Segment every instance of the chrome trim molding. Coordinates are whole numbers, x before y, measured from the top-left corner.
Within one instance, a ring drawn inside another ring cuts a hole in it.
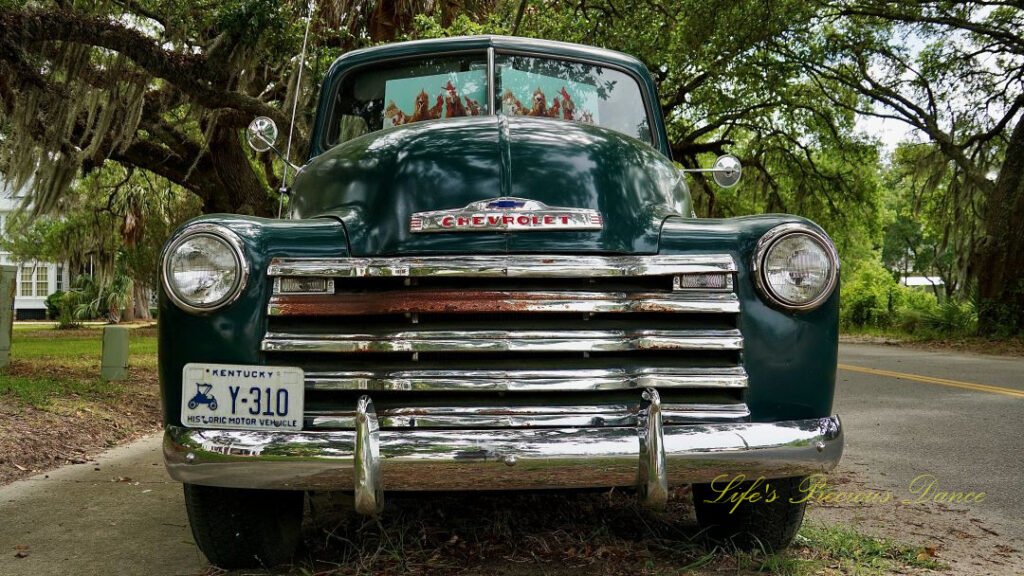
[[[173,303],[183,310],[198,314],[207,314],[228,306],[237,300],[247,285],[250,272],[250,266],[245,254],[244,245],[240,237],[230,229],[221,225],[204,222],[188,226],[180,231],[168,241],[161,258],[161,279],[165,292]],[[168,275],[168,268],[171,254],[184,242],[194,235],[204,235],[213,237],[226,243],[233,254],[238,268],[238,276],[233,287],[221,300],[205,306],[196,306],[184,301],[172,287]]]
[[[418,292],[381,292],[368,295],[347,294],[328,299],[322,294],[309,293],[310,298],[275,292],[268,306],[268,315],[273,316],[308,315],[315,316],[414,313],[447,313],[502,312],[506,311],[548,313],[627,313],[650,312],[681,313],[740,313],[740,301],[735,293],[712,293],[688,289],[672,293],[640,293],[618,292],[474,290],[471,298],[467,298],[466,293],[455,290],[425,290]]]
[[[387,331],[345,334],[331,333],[308,334],[280,332],[267,332],[261,344],[261,351],[268,352],[372,353],[377,352],[591,352],[653,350],[742,350],[743,339],[739,329],[717,330],[636,330],[575,330],[555,331],[533,330]]]
[[[497,100],[496,95],[495,60],[495,50],[493,45],[487,48],[487,87],[487,107],[488,115],[492,116],[496,116],[497,112],[495,104]]]
[[[760,293],[772,305],[791,311],[807,311],[817,307],[831,296],[838,282],[840,263],[838,253],[832,241],[823,233],[805,224],[796,222],[779,225],[773,228],[764,234],[759,240],[753,252],[751,264],[751,274]],[[783,299],[774,293],[764,276],[764,260],[768,252],[777,242],[786,237],[794,234],[807,236],[823,247],[832,264],[826,284],[820,295],[814,299],[804,304],[796,304]]]
[[[747,387],[747,374],[741,366],[716,368],[632,368],[565,370],[460,370],[332,371],[306,371],[306,390],[340,391],[344,390],[449,392],[458,391],[490,392],[494,391],[525,392],[631,390],[651,387],[664,388],[698,388],[741,389]]]
[[[706,255],[578,256],[557,255],[495,255],[448,257],[348,258],[274,258],[268,268],[268,276],[322,276],[351,278],[368,277],[420,277],[427,276],[460,277],[573,278],[647,276],[681,274],[735,272],[739,269],[732,255],[712,254]]]
[[[465,430],[379,430],[379,470],[386,490],[473,490],[635,486],[639,474],[640,448],[636,427],[611,427],[603,428],[569,428]],[[170,425],[165,431],[164,456],[170,477],[182,482],[240,488],[350,490],[354,486],[356,431],[319,431],[281,432],[189,429]],[[721,474],[743,474],[776,478],[827,472],[837,464],[843,451],[843,436],[839,418],[834,417],[766,423],[725,423],[662,427],[667,485],[709,481]]]
[[[666,467],[666,455],[663,440],[664,435],[660,396],[654,388],[647,388],[642,395],[644,407],[639,412],[638,426],[639,449],[640,455],[637,488],[641,502],[648,507],[658,509],[664,508],[668,499],[668,481]]]
[[[374,516],[380,512],[383,506],[383,485],[380,470],[379,427],[372,399],[364,395],[358,399],[355,416],[355,447],[353,461],[354,471],[354,502],[356,511],[361,514]]]

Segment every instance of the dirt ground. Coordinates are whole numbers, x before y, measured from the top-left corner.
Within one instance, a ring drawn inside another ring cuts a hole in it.
[[[901,502],[908,497],[893,490],[893,500],[887,503],[816,503],[808,508],[805,524],[814,525],[818,523],[847,525],[862,533],[894,539],[925,548],[925,553],[947,566],[938,573],[970,576],[1003,575],[1024,575],[1024,543],[975,515],[969,506],[937,503],[919,504]],[[866,492],[884,493],[889,485],[883,478],[870,478],[870,473],[855,473],[842,464],[829,476],[828,482],[835,490],[847,493]],[[926,574],[935,572],[921,570]]]
[[[83,463],[104,450],[160,429],[158,379],[155,370],[148,368],[132,368],[126,392],[110,398],[88,400],[73,394],[53,399],[45,409],[24,405],[0,403],[0,485],[67,464]],[[77,368],[56,364],[43,368],[32,363],[15,361],[6,371],[11,376],[59,377],[74,373]]]
[[[877,344],[920,349],[924,350],[962,352],[990,355],[1024,357],[1024,339],[1019,338],[1005,339],[988,339],[981,337],[972,337],[937,340],[916,340],[902,337],[868,334],[840,334],[840,342],[846,343]]]
[[[1024,575],[1024,563],[1019,544],[998,533],[963,507],[890,504],[812,504],[808,508],[804,529],[787,553],[773,556],[739,551],[706,541],[695,522],[689,487],[675,489],[667,511],[655,513],[639,508],[628,491],[490,494],[482,493],[405,495],[392,493],[380,520],[361,518],[352,513],[351,497],[335,493],[311,495],[305,528],[305,547],[296,566],[269,571],[227,572],[211,567],[202,576],[400,574],[484,576],[569,575],[712,574],[949,574],[957,576]],[[841,470],[829,477],[836,491],[881,490],[851,471]],[[915,559],[936,563],[933,569],[898,561],[909,552]],[[881,537],[884,550],[871,552],[864,542]]]

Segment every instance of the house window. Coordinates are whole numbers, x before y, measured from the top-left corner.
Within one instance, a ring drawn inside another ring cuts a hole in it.
[[[63,291],[64,287],[63,286],[64,282],[63,275],[63,265],[57,265],[55,271],[55,291]]]
[[[36,270],[36,295],[42,297],[48,296],[49,291],[49,269],[45,266],[39,266]]]
[[[19,295],[25,297],[33,296],[33,290],[34,286],[33,281],[33,271],[35,267],[30,264],[22,264],[21,273]]]

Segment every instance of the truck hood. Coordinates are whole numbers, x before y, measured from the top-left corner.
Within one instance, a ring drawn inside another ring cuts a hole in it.
[[[669,159],[648,145],[608,129],[561,121],[520,117],[488,116],[423,122],[370,133],[337,146],[313,159],[295,178],[292,212],[298,218],[331,217],[344,222],[353,256],[466,252],[573,252],[656,253],[661,224],[670,215],[690,215],[690,198],[681,174]],[[410,233],[410,217],[419,212],[462,209],[471,203],[502,197],[513,197],[538,201],[551,207],[596,209],[604,219],[600,231],[557,230],[508,232],[502,231]]]

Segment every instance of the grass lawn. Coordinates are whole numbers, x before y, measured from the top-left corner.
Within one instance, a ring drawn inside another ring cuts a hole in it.
[[[17,402],[44,409],[53,399],[71,395],[95,400],[110,399],[125,391],[128,382],[107,382],[100,378],[100,367],[102,355],[102,326],[70,330],[60,330],[21,325],[14,331],[11,351],[12,365],[0,373],[0,395],[7,396]],[[155,328],[145,327],[131,330],[129,338],[129,364],[132,371],[147,374],[155,372],[157,364],[157,339]]]

